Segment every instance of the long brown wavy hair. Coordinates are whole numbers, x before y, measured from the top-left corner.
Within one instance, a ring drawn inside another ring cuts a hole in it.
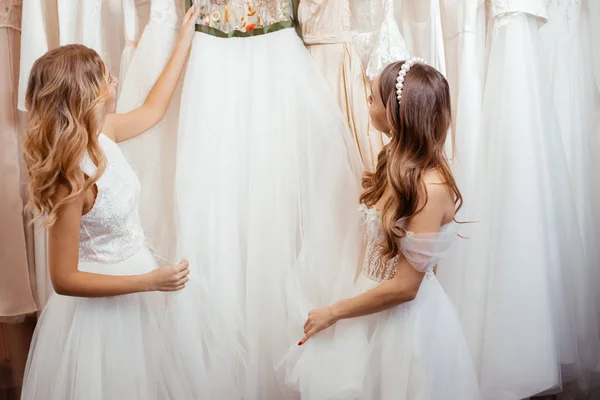
[[[406,235],[405,227],[407,222],[423,208],[418,205],[427,203],[427,193],[423,180],[424,174],[429,171],[436,171],[453,195],[457,212],[462,205],[462,196],[451,172],[445,150],[446,139],[451,123],[451,110],[449,86],[445,78],[435,68],[419,63],[413,65],[406,74],[403,86],[401,103],[397,101],[396,80],[404,62],[397,62],[387,66],[380,75],[378,88],[386,111],[387,119],[391,128],[391,139],[378,156],[377,171],[363,175],[363,193],[359,200],[368,206],[374,206],[381,198],[390,184],[392,189],[390,198],[385,204],[382,211],[382,221],[384,240],[382,244],[381,255],[388,260],[399,254],[399,240]],[[425,203],[420,201],[425,195]]]
[[[26,107],[28,111],[28,119],[23,148],[29,179],[29,208],[35,213],[37,218],[43,218],[43,226],[47,228],[55,223],[59,207],[71,202],[84,191],[90,188],[102,174],[106,166],[106,160],[97,138],[103,124],[105,113],[104,105],[109,94],[108,71],[100,56],[93,50],[81,45],[68,45],[49,51],[35,62],[30,73],[26,95]],[[93,177],[86,176],[81,168],[81,163],[86,152],[97,167],[97,171]],[[56,196],[58,187],[62,184],[68,189],[68,195],[60,199]]]

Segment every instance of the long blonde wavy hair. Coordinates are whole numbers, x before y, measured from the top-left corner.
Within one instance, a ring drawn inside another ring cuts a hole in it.
[[[402,101],[398,103],[396,91],[396,80],[404,62],[397,62],[387,66],[381,73],[378,86],[391,130],[391,139],[378,156],[377,171],[363,175],[363,192],[360,201],[368,206],[373,206],[381,199],[389,184],[392,189],[390,198],[385,204],[382,211],[382,224],[384,236],[381,252],[384,259],[391,259],[399,253],[399,241],[406,235],[405,224],[423,208],[419,206],[422,195],[427,196],[423,180],[424,174],[429,171],[437,171],[443,182],[451,191],[454,197],[456,212],[461,208],[462,196],[451,172],[445,150],[446,141],[451,121],[450,91],[447,81],[435,68],[422,64],[414,64],[406,74],[402,91]]]
[[[26,107],[28,111],[27,127],[23,145],[24,156],[29,178],[28,190],[29,194],[29,208],[36,214],[36,218],[42,218],[44,227],[48,228],[55,223],[59,208],[71,202],[79,195],[93,186],[106,168],[106,160],[97,138],[103,124],[105,113],[105,102],[109,95],[108,71],[100,56],[93,50],[81,45],[68,45],[49,51],[34,63],[29,79],[26,95]],[[97,171],[94,176],[87,177],[80,167],[86,152],[97,167]],[[60,185],[64,185],[68,191],[67,196],[57,199],[57,191]]]

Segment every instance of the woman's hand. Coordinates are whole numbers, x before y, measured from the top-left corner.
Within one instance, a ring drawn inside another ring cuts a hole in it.
[[[178,43],[187,48],[191,47],[192,40],[194,35],[195,31],[196,20],[200,13],[200,9],[192,6],[186,13],[183,19],[181,27],[179,33]]]
[[[331,307],[325,307],[314,310],[310,312],[304,326],[304,331],[305,335],[302,339],[298,344],[303,345],[311,337],[317,333],[328,328],[337,322],[337,320],[334,315],[332,311]]]
[[[149,289],[152,291],[177,291],[182,289],[185,287],[185,283],[189,280],[188,276],[189,272],[189,262],[184,260],[176,265],[169,265],[160,267],[147,274],[149,281]]]

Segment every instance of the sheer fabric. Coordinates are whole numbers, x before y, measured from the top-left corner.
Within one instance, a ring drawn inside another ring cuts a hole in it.
[[[401,242],[402,255],[418,270],[426,273],[415,299],[378,313],[363,317],[340,321],[331,328],[316,335],[303,345],[290,350],[287,357],[287,382],[298,390],[303,398],[318,399],[353,399],[410,400],[414,399],[435,400],[443,398],[476,400],[480,397],[475,369],[456,313],[432,271],[435,265],[445,256],[457,237],[454,225],[449,223],[436,233],[409,233]],[[363,225],[363,235],[367,251],[356,285],[345,287],[345,292],[335,292],[336,300],[366,292],[394,275],[396,263],[383,263],[376,255],[368,257],[370,247],[375,254],[382,239],[380,214],[374,209],[361,205],[359,209]],[[374,274],[383,264],[391,273]],[[341,286],[332,282],[332,288]],[[351,277],[351,271],[347,268],[346,273]]]

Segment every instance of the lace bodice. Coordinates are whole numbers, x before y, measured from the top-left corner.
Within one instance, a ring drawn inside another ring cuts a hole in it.
[[[456,238],[456,231],[453,224],[446,224],[437,233],[415,233],[409,232],[400,242],[401,253],[412,266],[419,271],[426,273],[426,277],[433,277],[433,269],[449,250]],[[370,208],[361,203],[360,211],[363,222],[363,232],[366,248],[362,271],[368,278],[378,282],[391,279],[394,277],[399,256],[385,262],[380,255],[380,248],[383,237],[380,214],[374,207]]]
[[[140,186],[138,178],[126,160],[117,144],[101,133],[99,139],[100,144],[104,151],[107,159],[107,167],[96,184],[98,191],[93,208],[81,219],[79,254],[80,260],[91,260],[111,263],[121,261],[135,254],[143,246],[144,236],[138,213]],[[83,171],[90,176],[94,174],[96,169],[90,158],[86,157],[82,164]]]
[[[178,26],[181,15],[181,0],[151,0],[150,20],[151,22],[163,24],[170,27],[175,28]]]
[[[6,27],[15,29],[20,31],[21,25],[22,0],[0,0],[0,28]]]
[[[407,47],[394,18],[394,0],[351,0],[353,20],[353,40],[366,67],[366,75],[373,80],[387,64],[409,58]]]

